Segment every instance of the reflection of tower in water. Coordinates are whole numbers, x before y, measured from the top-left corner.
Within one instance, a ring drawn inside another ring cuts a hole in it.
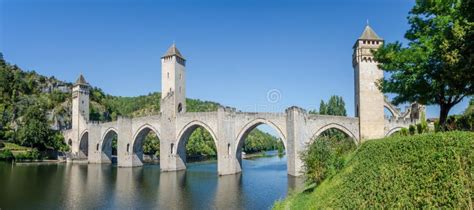
[[[140,197],[140,192],[138,189],[137,183],[134,177],[135,173],[139,172],[139,171],[143,170],[142,167],[137,167],[135,168],[117,168],[117,178],[115,183],[116,189],[113,191],[117,194],[114,196],[116,200],[116,207],[125,208],[132,208],[135,202],[134,200]]]
[[[69,208],[77,208],[77,202],[84,199],[84,197],[87,193],[87,186],[86,184],[88,175],[87,168],[88,165],[84,164],[77,164],[67,163],[66,168],[65,179],[68,179],[63,183],[69,183],[64,185],[64,191],[66,195],[66,202],[65,206]]]
[[[186,173],[185,169],[180,171],[170,172],[161,172],[159,176],[159,190],[158,195],[159,201],[159,205],[158,209],[192,209],[192,206],[185,197],[185,183]]]
[[[234,175],[220,176],[218,177],[217,190],[215,194],[214,207],[221,209],[234,209],[238,207],[243,208],[244,207],[243,203],[243,199],[241,189],[242,191],[242,172]]]

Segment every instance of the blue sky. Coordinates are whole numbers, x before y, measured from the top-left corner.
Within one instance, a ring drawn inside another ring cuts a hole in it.
[[[376,32],[387,41],[403,40],[403,34],[408,28],[406,17],[414,2],[406,0],[315,1],[299,0],[241,0],[237,1],[223,0],[178,1],[84,0],[0,0],[0,50],[8,61],[26,69],[67,81],[74,81],[81,72],[90,83],[113,95],[134,96],[160,90],[160,58],[174,40],[187,60],[187,97],[214,101],[246,111],[283,111],[287,107],[295,105],[308,109],[318,108],[321,99],[327,100],[331,95],[343,95],[349,115],[354,116],[354,75],[351,60],[352,46],[361,33],[368,19]],[[267,93],[275,89],[281,97],[275,102],[267,100]],[[450,114],[462,112],[468,104],[466,100],[454,108]],[[438,107],[428,107],[428,117],[438,116]]]

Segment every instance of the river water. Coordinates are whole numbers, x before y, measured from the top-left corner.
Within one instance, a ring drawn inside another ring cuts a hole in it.
[[[128,168],[119,168],[114,165],[100,164],[69,164],[65,163],[43,164],[14,164],[0,161],[0,209],[165,209],[269,209],[276,200],[284,198],[290,190],[299,189],[302,185],[302,178],[295,178],[287,175],[286,166],[286,157],[274,156],[249,160],[243,160],[243,170],[241,174],[222,176],[217,176],[217,165],[216,161],[201,162],[188,164],[187,171],[171,172],[160,172],[159,165],[146,165],[142,167]],[[272,152],[268,154],[276,154]]]

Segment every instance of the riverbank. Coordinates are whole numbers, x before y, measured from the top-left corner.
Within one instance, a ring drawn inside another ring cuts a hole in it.
[[[472,208],[474,193],[473,167],[474,159],[474,132],[447,132],[421,135],[391,137],[378,140],[374,140],[363,143],[341,171],[333,176],[328,178],[314,189],[291,195],[274,205],[274,209],[302,209],[341,208],[345,209],[362,208],[400,208],[404,207],[417,208],[438,208],[442,207],[466,209]]]
[[[259,158],[270,157],[277,156],[282,157],[285,155],[283,154],[279,154],[277,150],[272,150],[268,151],[263,151],[254,153],[250,153],[242,154],[242,158],[245,159],[254,159]]]

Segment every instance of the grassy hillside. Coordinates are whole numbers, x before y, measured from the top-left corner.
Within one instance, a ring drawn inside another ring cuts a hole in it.
[[[448,132],[441,133],[393,137],[366,142],[355,152],[341,172],[325,180],[311,192],[305,192],[291,195],[285,200],[276,203],[274,209],[303,209],[338,208],[350,209],[357,208],[398,208],[405,207],[412,208],[439,207],[473,209],[474,191],[474,169],[472,165],[474,161],[474,132]]]

